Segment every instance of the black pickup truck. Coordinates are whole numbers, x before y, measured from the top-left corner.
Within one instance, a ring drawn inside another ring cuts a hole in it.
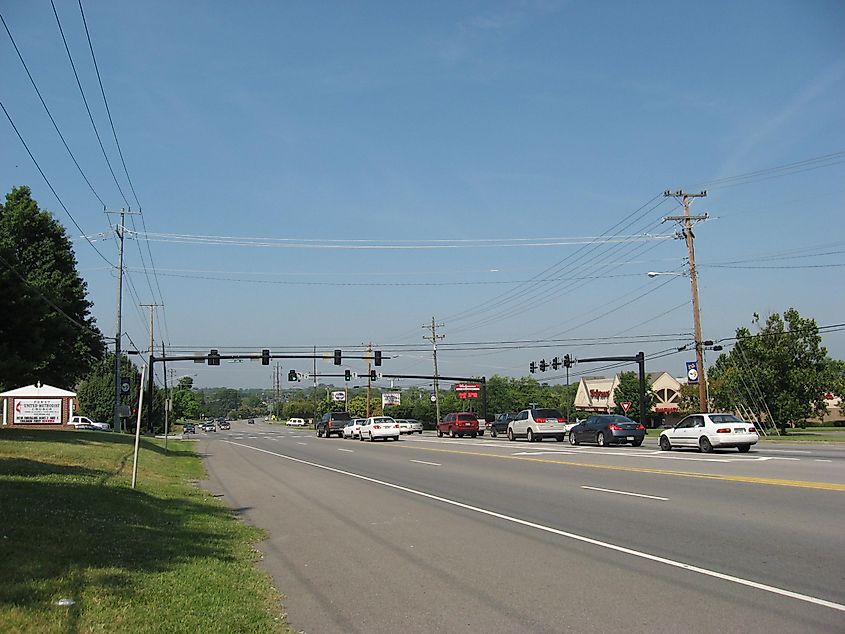
[[[336,435],[341,438],[343,437],[343,429],[348,421],[352,420],[351,415],[347,412],[330,412],[323,415],[316,425],[316,435],[319,437],[324,437],[328,438],[332,435]]]
[[[509,423],[516,417],[516,413],[502,413],[497,415],[492,422],[488,422],[485,426],[486,430],[489,431],[491,437],[495,438],[498,434],[506,435]]]

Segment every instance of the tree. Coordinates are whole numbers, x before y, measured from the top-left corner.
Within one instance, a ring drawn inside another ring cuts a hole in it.
[[[76,271],[76,261],[71,243],[62,227],[49,212],[40,210],[28,187],[12,188],[0,209],[0,295],[0,390],[38,381],[62,387],[73,387],[105,353],[103,338],[90,312],[92,304],[87,300],[85,284]]]
[[[811,416],[822,416],[826,411],[824,396],[829,391],[841,394],[843,390],[842,363],[829,358],[826,348],[822,346],[817,324],[813,319],[801,317],[797,310],[790,308],[781,315],[772,313],[761,327],[759,316],[755,315],[753,322],[759,329],[755,335],[746,327],[736,329],[737,343],[729,353],[720,355],[708,374],[711,396],[716,409],[748,411],[775,424],[785,433],[788,426],[803,425]]]
[[[113,419],[115,386],[114,385],[114,354],[108,354],[100,361],[95,364],[91,370],[80,382],[77,388],[77,395],[81,413],[97,421],[110,423]],[[126,355],[121,355],[121,377],[130,377],[130,394],[123,399],[123,403],[133,407],[137,406],[140,386],[140,373]]]
[[[638,372],[632,371],[621,372],[619,382],[614,391],[614,400],[615,404],[614,413],[628,416],[634,419],[639,419],[640,405],[639,377]],[[648,415],[654,406],[656,399],[652,389],[652,383],[646,375],[645,396],[645,409]],[[632,404],[627,414],[621,407],[621,402],[629,402]]]

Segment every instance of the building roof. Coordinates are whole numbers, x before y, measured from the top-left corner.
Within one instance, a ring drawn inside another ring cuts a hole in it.
[[[42,398],[71,397],[75,397],[76,393],[52,386],[48,385],[31,385],[14,389],[6,392],[0,393],[0,397],[38,397]]]

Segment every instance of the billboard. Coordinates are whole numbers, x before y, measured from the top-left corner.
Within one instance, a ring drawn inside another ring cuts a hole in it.
[[[57,425],[62,423],[62,399],[35,399],[28,398],[24,399],[15,399],[14,404],[14,409],[13,424],[29,425],[30,424],[50,424]]]
[[[479,397],[480,385],[475,383],[457,383],[454,387],[455,390],[459,399],[476,399]]]
[[[334,402],[345,402],[346,398],[345,391],[332,391],[331,394],[331,400]]]
[[[382,395],[382,406],[397,406],[401,404],[401,392],[383,392]]]

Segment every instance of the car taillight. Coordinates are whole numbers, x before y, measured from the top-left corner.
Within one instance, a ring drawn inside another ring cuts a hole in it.
[[[397,424],[393,427],[398,428],[401,426],[398,424]]]
[[[757,432],[756,428],[752,426],[753,427],[749,427],[748,430],[749,433],[757,433]]]
[[[374,429],[380,429],[380,426],[378,425],[373,425]]]
[[[637,428],[639,430],[645,430],[645,429],[644,425],[640,424],[639,424]]]
[[[730,428],[720,428],[716,430],[716,433],[731,433],[732,429]]]
[[[609,427],[609,429],[613,431],[617,431],[622,430],[620,429],[622,428],[615,424],[610,424]]]
[[[540,423],[545,423],[547,419],[543,417],[537,417],[539,418],[535,418],[535,422]]]

